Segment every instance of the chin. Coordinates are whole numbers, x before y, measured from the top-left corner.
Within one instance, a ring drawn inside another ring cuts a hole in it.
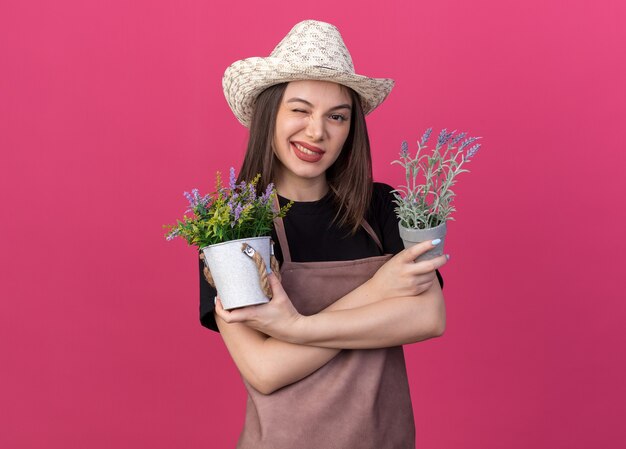
[[[324,176],[325,178],[325,169],[303,169],[301,170],[290,170],[293,174],[301,178],[308,179],[316,179],[320,177],[320,176]]]

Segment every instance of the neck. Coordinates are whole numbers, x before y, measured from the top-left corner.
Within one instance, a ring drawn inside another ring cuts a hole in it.
[[[304,179],[300,178],[294,179],[287,179],[283,176],[279,176],[275,183],[277,193],[281,196],[290,200],[296,201],[307,202],[320,200],[328,193],[329,187],[327,182],[324,176],[316,179]]]

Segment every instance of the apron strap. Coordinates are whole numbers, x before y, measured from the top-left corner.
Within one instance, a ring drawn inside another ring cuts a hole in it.
[[[361,223],[361,225],[364,229],[372,238],[378,247],[382,255],[383,253],[384,255],[384,250],[379,238],[373,229],[365,219],[363,219]]]
[[[283,262],[291,262],[291,258],[288,244],[285,231],[284,224],[282,218],[278,217],[274,219],[274,224],[283,258]],[[274,205],[276,210],[280,210],[280,206],[277,193],[274,197]]]

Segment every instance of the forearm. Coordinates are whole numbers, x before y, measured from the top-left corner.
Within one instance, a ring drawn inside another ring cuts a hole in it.
[[[384,299],[381,295],[376,293],[370,286],[369,280],[334,302],[329,306],[322,310],[322,312],[345,310],[358,308],[372,304],[383,300]]]
[[[353,349],[362,349],[388,347],[418,342],[441,335],[445,328],[445,303],[439,284],[435,282],[429,290],[416,297],[403,297],[380,300],[369,297],[365,294],[361,297],[363,304],[354,308],[341,308],[349,303],[354,304],[359,302],[358,298],[348,298],[344,303],[340,302],[346,297],[339,300],[336,309],[329,308],[317,314],[300,318],[297,328],[290,341],[294,343],[330,348]],[[361,288],[362,293],[367,290],[366,283]]]
[[[327,363],[343,348],[373,348],[394,346],[424,340],[441,334],[445,325],[445,309],[439,284],[417,297],[382,299],[367,281],[319,313],[310,317],[302,317],[302,321],[311,324],[293,338],[288,338],[289,342],[270,337],[246,325],[238,323],[228,324],[216,314],[216,320],[229,351],[244,378],[259,391],[268,394],[277,389],[302,379]]]
[[[216,321],[226,345],[241,374],[253,387],[262,392],[268,394],[277,389],[302,379],[326,364],[339,353],[340,348],[330,348],[286,342],[266,335],[243,324],[233,323],[229,325],[216,315]],[[361,307],[381,300],[372,295],[371,289],[364,288],[364,284],[327,307],[324,311],[337,311]]]
[[[216,315],[216,320],[225,343],[234,361],[243,377],[256,389],[262,393],[269,394],[278,389],[302,379],[328,363],[340,350],[336,349],[301,345],[285,342],[270,337],[243,324],[233,323],[229,325]]]

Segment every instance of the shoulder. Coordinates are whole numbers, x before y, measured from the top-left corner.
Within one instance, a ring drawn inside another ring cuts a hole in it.
[[[391,192],[395,189],[389,185],[385,183],[379,182],[373,182],[373,194],[376,195],[382,195],[390,197],[392,197],[392,193]]]
[[[390,185],[374,181],[373,185],[372,196],[366,219],[379,236],[386,254],[395,254],[403,249],[403,243],[399,236],[397,216],[396,217],[393,189]]]
[[[386,214],[393,212],[394,206],[393,200],[394,200],[393,192],[394,188],[387,184],[379,182],[373,182],[372,196],[370,204],[369,213],[375,215]]]

